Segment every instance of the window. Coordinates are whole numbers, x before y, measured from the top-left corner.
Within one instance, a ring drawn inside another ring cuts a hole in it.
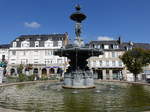
[[[112,61],[112,66],[115,67],[116,66],[116,62],[114,61]]]
[[[109,49],[109,45],[104,45],[104,49]]]
[[[27,41],[23,41],[21,44],[21,47],[29,47],[30,45],[31,44]]]
[[[96,65],[96,61],[94,59],[92,64],[94,68]]]
[[[49,40],[45,41],[45,47],[53,47],[53,41]]]
[[[118,57],[122,55],[122,52],[118,52]]]
[[[50,64],[54,63],[52,59],[45,59],[45,64]]]
[[[122,66],[122,61],[119,61],[119,66]]]
[[[106,66],[109,66],[109,61],[106,61]]]
[[[53,51],[51,50],[45,50],[45,56],[49,56],[53,55]]]
[[[21,64],[27,64],[28,62],[28,60],[26,59],[21,59]]]
[[[105,58],[108,58],[109,56],[109,52],[105,52]]]
[[[16,51],[12,51],[12,55],[16,55]]]
[[[95,49],[96,48],[99,46],[95,45]]]
[[[36,41],[35,43],[35,47],[39,47],[39,41]]]
[[[95,45],[93,43],[92,48],[95,48]]]
[[[11,64],[16,64],[16,59],[11,59]]]
[[[100,60],[99,63],[100,66],[102,66],[102,60]]]
[[[62,41],[58,41],[58,47],[62,47]]]
[[[16,41],[19,41],[19,39],[16,39]]]
[[[2,59],[4,62],[5,58],[5,55],[2,55]]]
[[[26,55],[26,51],[23,51],[23,55],[25,56]]]
[[[52,64],[53,62],[53,60],[49,60],[49,63]]]
[[[102,46],[98,45],[98,49],[102,48],[100,47]]]
[[[15,64],[16,62],[16,60],[15,59],[11,59],[11,64]]]
[[[38,55],[38,50],[34,50],[34,55]]]
[[[15,42],[13,42],[13,47],[17,47],[17,43]]]
[[[58,63],[62,63],[62,59],[58,59],[57,62]]]
[[[42,40],[40,39],[42,38],[37,38],[38,41]]]
[[[34,59],[34,64],[38,64],[38,59]]]
[[[11,59],[11,61],[15,61],[15,59]]]
[[[115,58],[115,52],[112,52],[112,57]]]
[[[118,49],[119,48],[118,45],[113,45],[113,49]]]
[[[144,70],[144,74],[150,74],[150,70]]]

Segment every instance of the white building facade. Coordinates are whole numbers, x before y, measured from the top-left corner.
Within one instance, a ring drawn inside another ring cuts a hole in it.
[[[68,43],[68,36],[66,32],[65,34],[61,34],[45,35],[24,35],[17,38],[11,42],[10,47],[6,50],[5,48],[5,56],[8,63],[7,64],[7,75],[17,75],[18,73],[18,68],[21,64],[23,67],[22,73],[24,73],[28,75],[32,74],[36,74],[40,76],[42,74],[44,74],[48,76],[60,74],[62,75],[66,70],[68,66],[68,61],[66,57],[62,57],[56,56],[54,55],[54,51],[61,48],[62,47],[66,46]]]
[[[4,60],[2,59],[4,59],[8,60],[9,58],[9,45],[5,44],[6,45],[0,45],[0,62]]]
[[[120,38],[117,40],[98,41],[91,41],[89,44],[90,47],[93,48],[101,49],[103,51],[103,55],[101,55],[98,57],[92,57],[87,61],[89,62],[88,65],[93,72],[93,73],[97,74],[95,76],[96,79],[107,80],[121,80],[134,81],[134,77],[132,73],[129,72],[125,66],[120,58],[126,51],[136,47],[137,48],[150,49],[150,44],[141,43],[123,42],[122,43],[121,38]],[[150,66],[146,66],[148,67],[144,67],[144,72],[138,75],[138,79],[141,80],[145,80],[146,75],[149,75],[147,74],[148,72],[150,76]]]

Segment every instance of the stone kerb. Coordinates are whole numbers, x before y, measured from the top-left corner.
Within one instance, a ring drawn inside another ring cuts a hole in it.
[[[111,82],[109,83],[113,82],[116,83],[114,82],[119,83],[134,84],[143,85],[150,86],[150,83],[138,82],[133,82],[125,81],[113,80],[95,80],[95,83],[106,82]]]

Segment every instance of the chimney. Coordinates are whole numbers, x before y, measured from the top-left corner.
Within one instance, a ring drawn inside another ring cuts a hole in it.
[[[118,42],[120,44],[122,44],[122,41],[120,36],[119,35]]]

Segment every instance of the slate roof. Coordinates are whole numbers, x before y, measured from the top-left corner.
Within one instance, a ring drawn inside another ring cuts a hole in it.
[[[109,41],[91,41],[90,44],[99,44],[110,45],[115,44],[113,45],[118,45],[118,40],[111,40]]]
[[[150,44],[148,43],[133,43],[133,47],[137,48],[141,48],[145,49],[150,50]]]
[[[59,37],[65,38],[67,33],[65,34],[54,34],[40,35],[22,35],[16,38],[16,39],[14,40],[19,39],[19,41],[23,41],[24,40],[29,39],[29,41],[36,41],[37,39],[41,39],[41,41],[45,41],[50,38],[54,41],[59,39]]]
[[[110,45],[110,46],[114,45],[118,45],[119,47],[119,49],[113,49],[111,46],[110,49],[107,50],[125,50],[130,47],[137,48],[141,48],[150,50],[150,43],[140,43],[126,42],[119,43],[119,41],[117,40],[111,40],[109,41],[92,41],[88,44],[90,45],[94,45],[92,44],[97,45]]]
[[[64,41],[66,38],[67,40],[67,35],[69,34],[65,33],[63,34],[55,34],[41,35],[22,35],[18,37],[14,40],[11,42],[11,48],[13,46],[13,42],[17,42],[17,47],[21,47],[21,42],[25,40],[29,41],[30,43],[30,47],[34,47],[35,45],[35,41],[39,41],[39,47],[44,47],[44,42],[48,40],[52,40],[54,42],[54,46],[57,46],[59,40]]]
[[[8,48],[9,50],[10,44],[2,44],[1,46],[0,44],[0,49],[7,49]]]

